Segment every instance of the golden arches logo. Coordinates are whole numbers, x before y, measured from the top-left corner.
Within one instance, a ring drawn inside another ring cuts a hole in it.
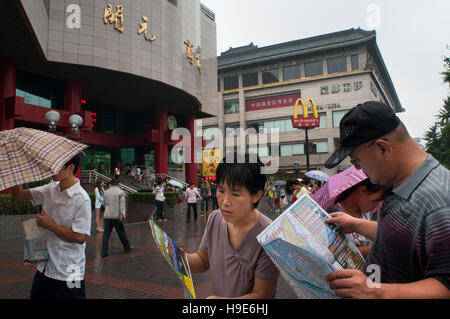
[[[296,101],[295,105],[294,114],[294,119],[297,119],[298,115],[298,107],[299,103],[301,104],[303,113],[303,116],[305,119],[308,118],[309,113],[308,111],[308,107],[309,103],[311,103],[313,111],[314,116],[317,120],[318,116],[317,109],[315,104],[312,98],[308,98],[306,105],[301,98],[298,98]]]

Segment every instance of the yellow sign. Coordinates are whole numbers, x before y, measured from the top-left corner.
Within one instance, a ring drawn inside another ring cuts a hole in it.
[[[211,150],[203,150],[202,153],[202,164],[203,162],[202,169],[202,175],[205,176],[215,176],[216,170],[218,165],[222,159],[221,152],[220,150],[213,149]]]
[[[305,119],[308,118],[309,113],[308,110],[308,106],[310,102],[313,110],[314,118],[318,118],[317,108],[316,107],[314,101],[310,98],[309,97],[306,103],[306,105],[300,97],[296,102],[295,104],[294,115],[294,119],[297,119],[298,109],[298,104],[300,103],[302,107],[303,112],[303,116]]]
[[[292,119],[292,123],[293,127],[298,128],[303,128],[307,129],[309,127],[319,127],[320,125],[320,119],[317,112],[317,109],[314,102],[311,98],[308,98],[306,105],[300,97],[296,102],[295,104],[294,115]],[[299,103],[301,104],[303,113],[303,117],[298,118],[298,107]],[[309,103],[311,103],[312,108],[313,112],[313,116],[307,116],[309,115],[308,108]]]

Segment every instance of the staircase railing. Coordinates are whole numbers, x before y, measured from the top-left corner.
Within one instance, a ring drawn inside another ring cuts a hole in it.
[[[112,179],[106,175],[102,174],[95,170],[82,170],[81,173],[81,179],[83,183],[93,183],[91,182],[98,180],[96,179],[100,179],[106,182],[110,183]],[[124,190],[127,194],[130,193],[134,193],[138,192],[137,190],[124,184],[120,183],[119,184],[120,188]]]

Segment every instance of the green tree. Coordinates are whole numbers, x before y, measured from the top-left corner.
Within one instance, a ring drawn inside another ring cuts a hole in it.
[[[444,166],[450,169],[450,98],[448,95],[437,116],[437,120],[432,127],[429,128],[424,137],[426,151],[432,155]],[[450,58],[445,57],[444,60],[444,72],[442,72],[444,82],[450,84]]]
[[[449,83],[450,86],[450,58],[446,57],[445,59],[444,57],[444,67],[445,71],[441,73],[443,75],[443,79],[445,83]]]

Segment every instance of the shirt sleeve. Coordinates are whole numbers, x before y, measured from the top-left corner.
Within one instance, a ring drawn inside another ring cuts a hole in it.
[[[37,206],[40,205],[44,203],[46,193],[47,193],[51,183],[49,183],[49,184],[33,188],[29,190],[32,198],[32,201],[36,207]]]
[[[214,223],[215,219],[216,221],[215,215],[217,214],[213,213],[212,213],[209,218],[208,217],[207,223],[201,242],[199,246],[199,250],[202,250],[208,253],[208,249],[209,247],[208,243],[210,239],[211,228]]]
[[[72,226],[72,230],[77,233],[84,234],[90,236],[91,224],[91,202],[89,197],[85,198],[80,196],[76,206],[76,213],[73,220]]]
[[[124,218],[126,215],[126,201],[125,194],[123,191],[119,196],[120,213],[124,215]]]
[[[424,237],[426,254],[425,269],[425,278],[434,278],[439,281],[450,290],[450,244],[449,246],[450,238],[450,207],[446,207],[429,214],[426,218],[424,227],[425,233]]]

